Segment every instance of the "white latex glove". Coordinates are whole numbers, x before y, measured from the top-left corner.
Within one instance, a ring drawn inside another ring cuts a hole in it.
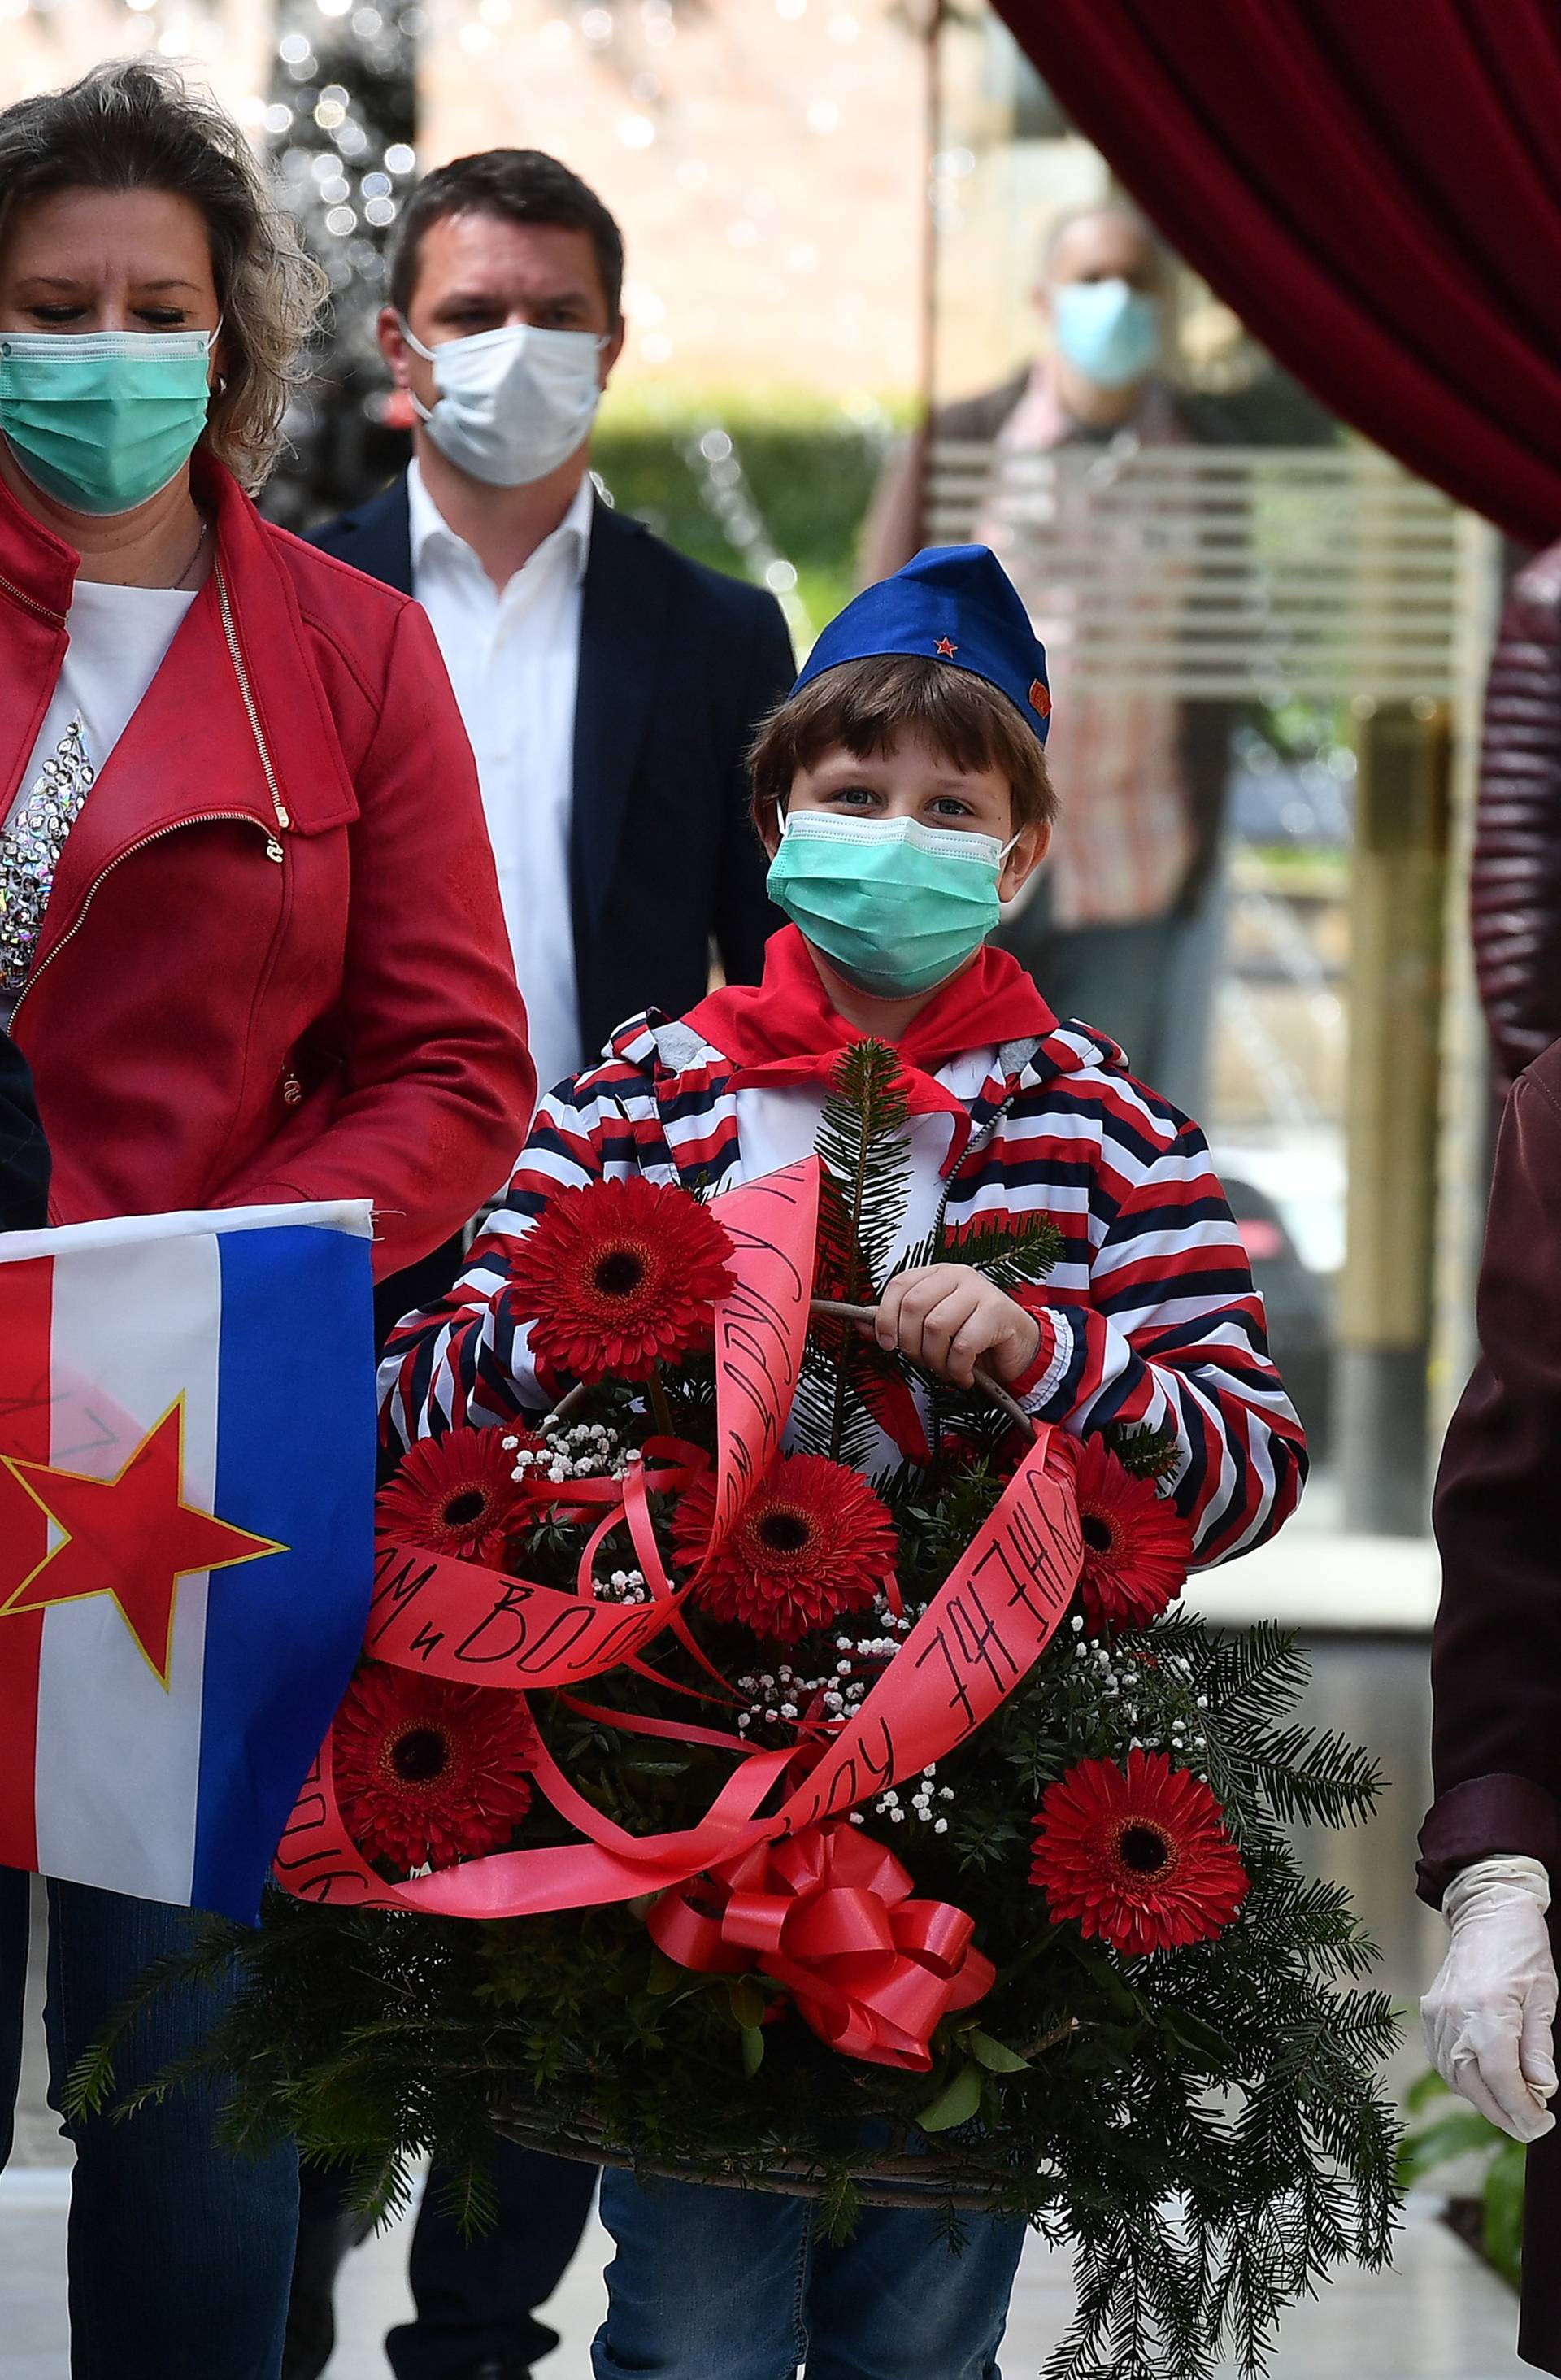
[[[1545,2103],[1558,2089],[1553,2038],[1557,2005],[1557,1978],[1544,1918],[1550,1900],[1550,1880],[1543,1865],[1531,1858],[1514,1855],[1486,1858],[1456,1875],[1442,1903],[1452,1935],[1447,1955],[1421,2008],[1428,2052],[1444,2081],[1496,2125],[1520,2142],[1532,2142],[1555,2128],[1556,2118]]]

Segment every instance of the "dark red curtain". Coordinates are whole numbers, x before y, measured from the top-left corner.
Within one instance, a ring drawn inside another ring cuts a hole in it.
[[[1532,545],[1561,538],[1561,6],[1556,0],[996,0],[1000,13],[1063,107],[1166,236],[1282,363],[1334,411],[1424,477]]]

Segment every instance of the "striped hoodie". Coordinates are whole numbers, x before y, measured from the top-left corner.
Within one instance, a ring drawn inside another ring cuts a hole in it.
[[[1081,1435],[1114,1425],[1173,1428],[1180,1451],[1173,1500],[1194,1524],[1197,1563],[1204,1567],[1252,1548],[1275,1533],[1295,1506],[1307,1469],[1303,1434],[1267,1350],[1265,1314],[1243,1248],[1200,1129],[1132,1077],[1118,1047],[1078,1023],[1059,1027],[1045,1011],[1049,1030],[997,1047],[962,1051],[936,1068],[937,1111],[911,1122],[922,1139],[902,1243],[922,1238],[941,1209],[950,1237],[983,1220],[1045,1213],[1061,1235],[1061,1257],[1044,1284],[1020,1293],[1042,1324],[1039,1354],[1014,1391],[1033,1415]],[[508,1190],[448,1299],[407,1318],[392,1336],[380,1376],[386,1439],[405,1444],[460,1424],[496,1425],[547,1409],[561,1384],[538,1376],[505,1296],[515,1243],[559,1189],[637,1172],[653,1182],[719,1193],[810,1150],[823,1096],[819,1084],[767,1090],[698,1028],[712,1002],[680,1023],[650,1011],[620,1029],[599,1065],[545,1097]]]

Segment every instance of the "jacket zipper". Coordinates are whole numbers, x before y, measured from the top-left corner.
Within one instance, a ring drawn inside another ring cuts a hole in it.
[[[223,570],[220,562],[214,567],[220,613],[225,639],[269,792],[277,829],[285,832],[293,823],[283,799],[241,650]],[[38,616],[62,630],[67,625],[67,618],[2,577],[0,590]],[[211,816],[221,819],[243,814],[215,813]],[[190,820],[185,823],[206,822],[202,820]],[[281,857],[279,851],[269,856]]]
[[[949,1205],[955,1184],[970,1161],[988,1148],[998,1127],[1018,1097],[1021,1085],[1020,1077],[1015,1079],[1011,1087],[977,1134],[974,1135],[962,1156],[944,1181],[936,1220],[934,1240],[935,1261],[943,1242]],[[941,1451],[942,1420],[938,1399],[931,1401],[932,1440],[935,1458]]]
[[[291,826],[290,815],[283,801],[274,767],[268,747],[242,653],[222,566],[220,561],[213,565],[219,606],[224,636],[272,801],[277,828],[284,831]]]
[[[935,1250],[942,1245],[950,1200],[955,1184],[972,1160],[986,1150],[1019,1094],[1020,1081],[1016,1077],[1013,1086],[977,1133],[974,1135],[962,1154],[944,1181],[936,1219],[934,1243]]]
[[[0,590],[31,613],[48,622],[51,625],[63,630],[67,625],[66,616],[34,598],[7,579],[0,577]]]
[[[197,824],[215,822],[237,822],[251,826],[266,837],[268,856],[279,862],[284,857],[282,846],[251,812],[227,811],[204,813],[183,819],[143,837],[118,854],[91,884],[75,923],[41,962],[23,987],[10,1013],[12,1025],[32,989],[58,955],[80,931],[96,893],[105,880],[122,863],[158,841]]]
[[[280,864],[285,856],[282,844],[248,811],[212,811],[187,817],[138,840],[116,856],[91,883],[74,924],[30,977],[11,1010],[12,1024],[36,982],[80,930],[100,887],[118,866],[156,842],[194,824],[234,822],[253,825],[265,836],[267,858]],[[214,566],[220,612],[224,636],[272,801],[277,830],[287,830],[292,823],[282,796],[240,648],[221,564]],[[66,620],[2,577],[0,591],[10,595],[32,612],[63,627]]]

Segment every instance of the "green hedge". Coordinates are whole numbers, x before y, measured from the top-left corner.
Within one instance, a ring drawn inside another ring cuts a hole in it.
[[[617,504],[689,555],[736,577],[751,575],[743,548],[729,536],[710,500],[717,491],[696,449],[704,433],[725,431],[742,475],[732,492],[751,504],[768,543],[798,572],[796,590],[815,634],[854,591],[858,533],[885,452],[899,425],[889,409],[865,404],[853,410],[793,392],[747,394],[691,390],[673,393],[609,395],[593,440],[593,464]]]

